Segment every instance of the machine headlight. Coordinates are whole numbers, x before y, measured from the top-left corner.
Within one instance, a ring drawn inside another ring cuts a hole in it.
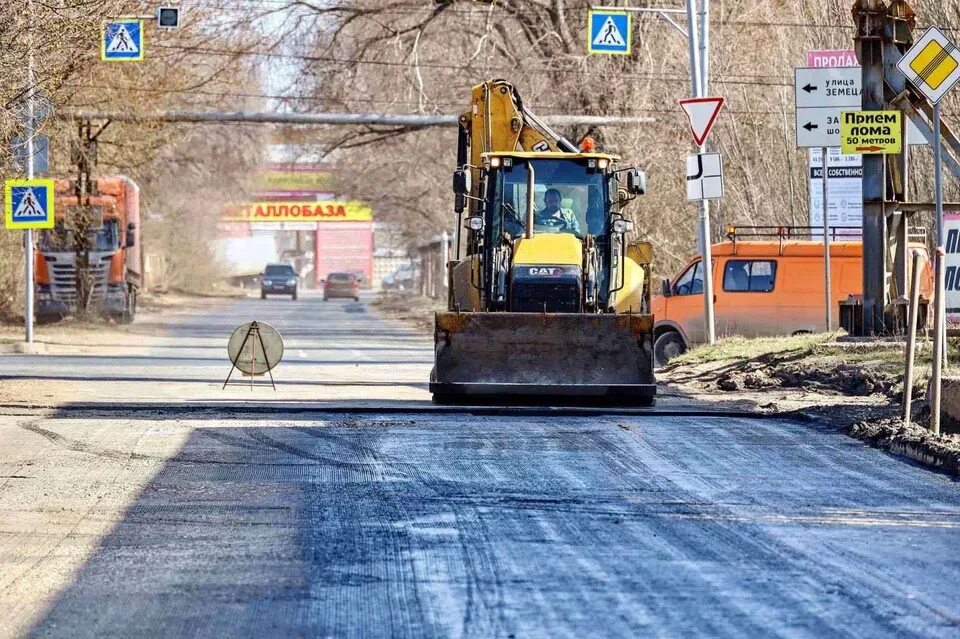
[[[501,159],[498,157],[493,157],[491,158],[490,159],[490,165],[492,168],[496,168],[500,167],[501,163]]]
[[[287,281],[287,285],[295,285],[297,282],[296,278],[289,278]]]
[[[606,169],[609,163],[610,162],[606,159],[602,158],[597,160],[597,168],[602,171]]]
[[[482,217],[476,216],[471,217],[467,218],[466,223],[467,228],[474,231],[482,231],[484,227],[484,221]]]
[[[614,233],[619,234],[623,234],[627,233],[633,229],[633,224],[631,221],[623,219],[615,219],[612,224],[612,229]]]

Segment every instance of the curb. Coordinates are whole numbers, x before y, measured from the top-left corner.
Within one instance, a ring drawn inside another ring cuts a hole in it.
[[[597,407],[484,406],[480,405],[448,406],[421,403],[410,405],[364,405],[309,403],[299,402],[269,404],[234,402],[162,403],[116,403],[76,402],[59,406],[0,403],[0,409],[7,414],[23,411],[69,414],[126,415],[142,413],[179,415],[215,413],[219,415],[307,415],[342,414],[377,415],[386,414],[415,415],[448,415],[465,414],[482,416],[581,417],[618,416],[657,417],[705,417],[756,419],[793,419],[794,415],[741,410],[681,409]]]
[[[0,344],[0,354],[26,354],[30,355],[47,354],[48,352],[46,343],[34,342],[29,344],[25,342],[16,342],[14,343]]]
[[[945,445],[927,432],[917,428],[915,432],[901,425],[899,421],[891,421],[879,425],[860,422],[852,425],[847,431],[849,435],[873,447],[905,457],[930,468],[936,469],[953,476],[960,476],[960,450]]]

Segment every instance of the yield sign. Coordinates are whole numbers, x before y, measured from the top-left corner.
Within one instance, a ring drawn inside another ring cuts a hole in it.
[[[678,101],[688,118],[695,142],[699,147],[703,145],[710,132],[725,101],[723,97],[707,97],[703,98],[691,98]]]

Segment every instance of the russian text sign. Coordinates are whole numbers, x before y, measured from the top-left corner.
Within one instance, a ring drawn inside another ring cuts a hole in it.
[[[843,154],[896,154],[901,152],[903,132],[902,111],[855,111],[842,113],[840,130],[841,150]]]

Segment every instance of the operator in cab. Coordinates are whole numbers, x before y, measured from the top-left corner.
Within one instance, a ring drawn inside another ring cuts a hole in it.
[[[578,220],[574,212],[570,209],[561,208],[562,196],[561,192],[555,188],[549,188],[544,195],[544,207],[535,213],[535,227],[544,227],[555,230],[551,232],[566,232],[581,236],[581,231]]]

